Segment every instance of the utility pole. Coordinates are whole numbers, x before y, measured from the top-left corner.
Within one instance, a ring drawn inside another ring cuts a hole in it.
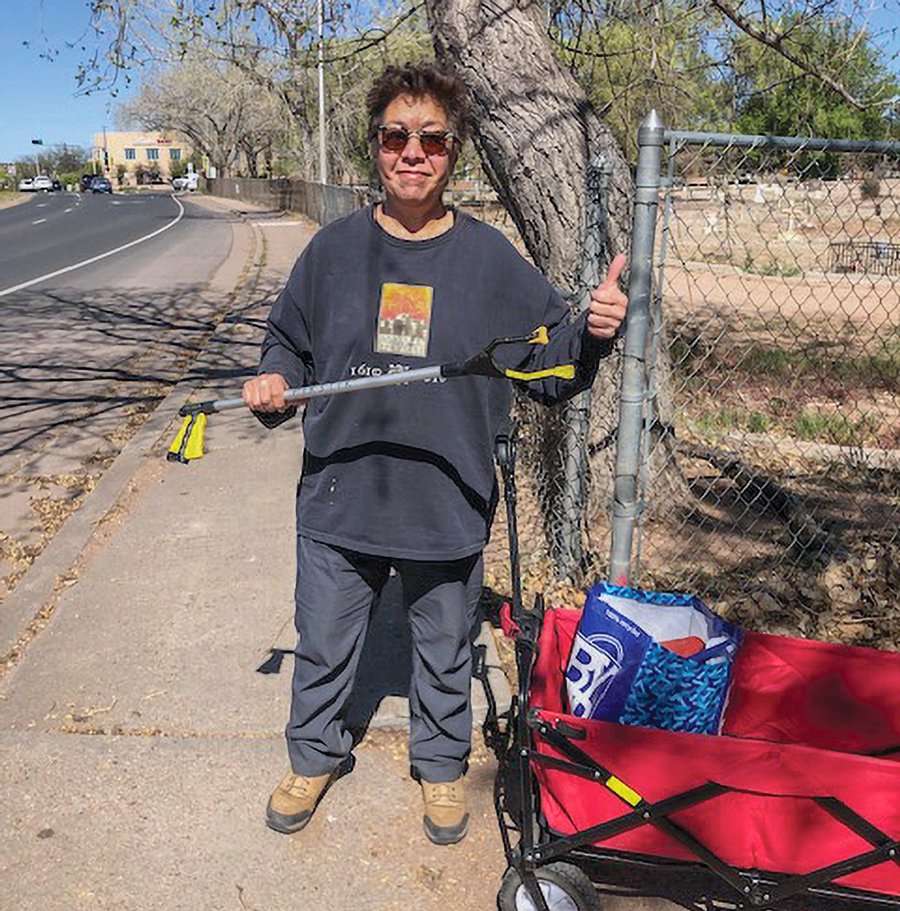
[[[326,184],[328,179],[327,170],[325,123],[324,72],[324,0],[319,0],[318,5],[318,93],[319,115],[319,173],[320,183]]]

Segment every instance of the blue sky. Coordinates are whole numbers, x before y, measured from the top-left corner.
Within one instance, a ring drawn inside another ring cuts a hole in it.
[[[75,70],[93,48],[94,36],[89,27],[89,14],[86,0],[0,0],[3,15],[0,33],[0,121],[0,161],[11,161],[34,154],[32,139],[42,139],[46,146],[64,143],[89,147],[93,133],[114,127],[116,100],[108,90],[85,96],[76,95]],[[893,66],[897,69],[900,50],[900,0],[874,0],[873,25],[893,32],[882,36],[880,43],[893,57]],[[51,62],[40,55],[50,49],[59,53]],[[120,79],[120,99],[129,90]],[[88,53],[81,51],[81,44],[88,48]]]
[[[77,86],[75,78],[77,67],[87,56],[80,48],[83,43],[90,52],[95,37],[89,27],[89,9],[83,0],[1,0],[2,26],[0,30],[0,130],[0,161],[12,161],[34,154],[32,139],[42,139],[46,147],[64,143],[90,148],[92,135],[113,126],[116,100],[107,92],[76,97]],[[50,61],[39,56],[50,48],[59,51],[57,58]],[[76,43],[76,48],[67,48],[65,43]]]

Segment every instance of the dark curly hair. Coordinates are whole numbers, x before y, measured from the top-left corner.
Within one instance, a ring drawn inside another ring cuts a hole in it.
[[[462,144],[467,135],[469,110],[467,89],[461,79],[450,70],[433,63],[407,63],[402,66],[388,66],[375,82],[368,93],[366,101],[369,118],[368,137],[371,142],[375,141],[383,113],[389,104],[397,97],[408,96],[418,99],[430,97],[443,108],[447,116],[450,130],[457,138],[457,147]]]

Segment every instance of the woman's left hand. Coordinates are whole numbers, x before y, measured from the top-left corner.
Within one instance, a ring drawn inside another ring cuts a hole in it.
[[[626,265],[627,259],[625,253],[620,253],[612,261],[605,279],[592,291],[587,322],[588,331],[596,338],[611,339],[615,337],[624,319],[628,304],[628,297],[618,288],[618,280]]]

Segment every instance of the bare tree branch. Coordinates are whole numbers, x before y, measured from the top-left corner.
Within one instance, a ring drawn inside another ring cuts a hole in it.
[[[773,50],[808,75],[818,79],[830,88],[857,110],[864,110],[874,102],[859,99],[840,82],[818,68],[811,65],[785,46],[787,33],[777,33],[769,26],[760,27],[725,0],[709,0],[710,4],[738,28],[750,37]]]

